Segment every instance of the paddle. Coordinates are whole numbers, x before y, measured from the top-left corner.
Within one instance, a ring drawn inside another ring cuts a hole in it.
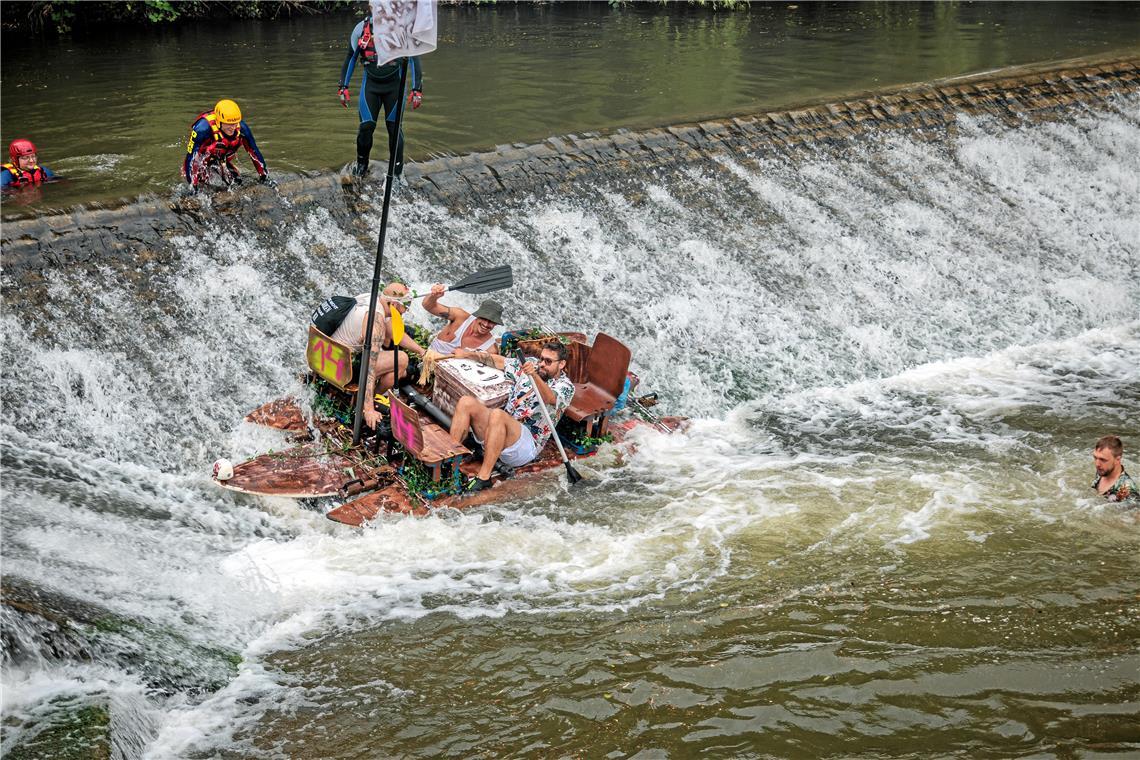
[[[531,384],[532,388],[538,397],[539,403],[545,422],[551,431],[551,435],[557,447],[563,463],[566,468],[568,481],[571,486],[575,485],[584,479],[571,465],[551,418],[545,402],[538,390],[536,385],[532,379]],[[525,363],[520,354],[519,359]]]
[[[391,304],[390,309],[391,338],[393,354],[392,358],[393,364],[393,384],[389,392],[389,399],[394,398],[396,394],[396,389],[399,384],[399,344],[404,339],[405,327],[401,313],[395,304]],[[394,436],[390,426],[387,443],[387,450],[389,459],[393,456]],[[377,449],[379,443],[377,440]]]
[[[447,287],[447,291],[464,292],[474,294],[484,294],[513,287],[513,273],[511,265],[502,265],[496,267],[471,274],[459,282]]]
[[[369,308],[362,350],[357,392],[354,407],[353,436],[352,440],[354,446],[360,443],[362,434],[364,403],[373,404],[372,398],[366,399],[367,379],[370,368],[371,343],[380,287],[384,248],[392,190],[395,180],[395,172],[397,148],[401,138],[401,123],[404,107],[396,107],[395,132],[397,139],[390,140],[388,169],[385,181],[380,227],[377,243],[377,250],[370,292]],[[409,66],[400,66],[401,74],[399,89],[402,97],[396,102],[401,104]]]

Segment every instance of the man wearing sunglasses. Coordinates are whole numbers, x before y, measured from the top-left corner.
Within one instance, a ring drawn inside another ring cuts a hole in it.
[[[574,386],[565,371],[569,350],[560,341],[552,340],[543,345],[538,360],[530,359],[522,361],[489,353],[456,349],[455,356],[470,359],[502,370],[513,385],[504,409],[491,409],[472,396],[460,397],[452,418],[451,437],[459,444],[471,429],[483,446],[484,457],[471,490],[482,490],[491,487],[490,477],[497,460],[511,467],[519,467],[534,461],[554,432],[547,424],[539,404],[544,402],[551,411],[550,416],[554,426],[573,398]]]

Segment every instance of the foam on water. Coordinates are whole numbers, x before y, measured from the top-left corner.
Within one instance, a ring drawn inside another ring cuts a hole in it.
[[[517,287],[500,295],[511,326],[537,324],[617,335],[633,348],[635,368],[666,406],[697,418],[682,435],[640,434],[634,457],[583,463],[594,488],[572,494],[562,487],[517,503],[419,519],[386,516],[362,533],[341,529],[290,502],[233,495],[209,483],[209,463],[284,446],[284,436],[239,421],[247,411],[274,397],[305,393],[295,374],[303,363],[303,324],[313,305],[330,294],[366,291],[373,249],[342,231],[324,210],[307,212],[273,235],[221,223],[178,241],[175,264],[140,263],[134,282],[105,269],[86,282],[48,271],[55,306],[25,323],[4,316],[4,573],[140,625],[145,634],[108,636],[95,669],[5,666],[5,711],[32,715],[46,692],[137,693],[145,677],[123,665],[140,645],[163,663],[165,691],[148,692],[144,706],[148,755],[258,751],[239,737],[267,711],[305,699],[265,658],[318,636],[439,614],[462,618],[626,610],[704,589],[733,574],[775,573],[795,557],[763,541],[772,535],[793,538],[802,555],[905,557],[954,541],[987,542],[992,520],[1077,521],[1104,508],[1088,492],[1087,445],[1106,424],[1140,436],[1140,319],[1133,289],[1120,275],[1140,268],[1140,132],[1135,98],[1061,123],[1010,129],[982,120],[961,119],[957,141],[943,145],[895,136],[796,157],[719,158],[675,177],[617,182],[570,197],[529,199],[506,208],[458,213],[398,197],[388,245],[393,266],[419,290],[501,262],[514,265]],[[198,689],[164,655],[175,641],[191,648],[190,661],[216,665],[220,646],[241,661],[223,686]],[[30,377],[49,393],[28,394],[16,379]],[[472,309],[480,298],[455,295],[446,300]]]

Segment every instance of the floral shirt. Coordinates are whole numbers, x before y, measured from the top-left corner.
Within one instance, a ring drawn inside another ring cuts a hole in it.
[[[537,450],[541,451],[551,436],[552,430],[547,424],[539,406],[539,397],[530,378],[521,371],[522,363],[517,359],[507,358],[503,372],[507,379],[514,383],[504,409],[509,414],[525,426],[533,436]],[[556,404],[550,415],[552,421],[556,426],[561,415],[571,402],[575,392],[574,385],[564,372],[547,383],[556,395]]]
[[[1122,471],[1113,486],[1102,495],[1110,502],[1120,502],[1129,501],[1133,503],[1140,503],[1140,495],[1135,482],[1127,473]],[[1102,477],[1098,475],[1093,483],[1093,488],[1099,491],[1098,487]]]

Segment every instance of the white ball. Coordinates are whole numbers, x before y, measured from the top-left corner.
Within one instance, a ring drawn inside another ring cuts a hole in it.
[[[213,477],[219,481],[226,481],[232,478],[234,473],[234,469],[233,464],[227,459],[223,458],[217,460],[213,465]]]

